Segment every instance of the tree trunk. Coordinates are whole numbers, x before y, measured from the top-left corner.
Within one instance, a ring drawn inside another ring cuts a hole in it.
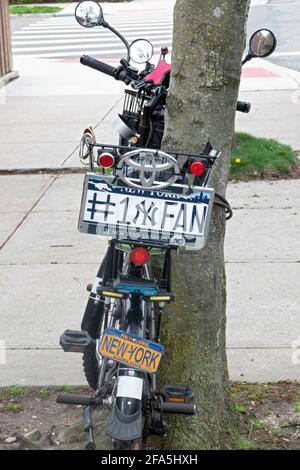
[[[160,373],[160,384],[172,383],[193,386],[197,414],[193,417],[177,417],[166,420],[171,424],[170,432],[163,445],[167,449],[200,449],[225,448],[232,445],[238,431],[238,421],[230,395],[226,354],[225,328],[226,324],[226,283],[223,252],[225,228],[225,215],[222,209],[214,208],[208,243],[204,250],[193,252],[181,251],[180,256],[173,257],[173,290],[177,295],[175,303],[164,313],[161,338],[166,350]],[[213,172],[209,185],[224,196],[227,186],[230,150],[234,129],[235,112],[241,72],[241,60],[245,44],[245,28],[249,6],[247,0],[178,0],[175,7],[171,81],[168,102],[168,109],[163,148],[200,153],[209,139],[214,147],[222,151],[222,156]]]
[[[11,41],[11,36],[9,14],[9,9],[8,0],[1,0],[0,5],[0,78],[12,70],[12,64]]]

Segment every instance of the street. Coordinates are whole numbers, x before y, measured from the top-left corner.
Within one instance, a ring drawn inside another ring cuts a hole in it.
[[[118,141],[111,124],[122,107],[124,85],[79,64],[79,58],[84,52],[116,66],[124,51],[120,41],[103,28],[88,30],[80,27],[72,16],[48,16],[46,17],[12,17],[14,64],[21,77],[0,91],[0,155],[1,186],[0,211],[2,222],[0,232],[0,290],[1,300],[0,352],[6,350],[6,365],[0,363],[0,386],[15,384],[46,385],[85,383],[80,355],[64,354],[58,346],[59,336],[67,328],[78,330],[87,299],[86,285],[93,280],[106,247],[104,239],[77,233],[77,224],[83,178],[82,174],[53,175],[46,169],[79,167],[78,143],[84,129],[92,124],[100,141],[113,143]],[[264,382],[299,378],[300,364],[296,354],[300,344],[299,313],[300,246],[299,242],[300,218],[300,195],[299,180],[290,180],[229,183],[227,195],[234,209],[234,218],[228,223],[225,246],[228,294],[227,352],[231,379]],[[247,35],[262,27],[273,29],[278,38],[278,49],[269,60],[255,60],[245,67],[241,84],[240,99],[252,102],[251,114],[237,116],[236,130],[280,140],[299,150],[300,94],[300,61],[299,42],[300,0],[271,0],[268,4],[251,7]],[[108,20],[131,40],[142,36],[152,41],[157,55],[162,44],[171,47],[172,19],[170,3],[165,0],[154,2],[156,6],[145,14],[143,0],[137,0],[128,4],[104,4]],[[18,174],[18,169],[29,170],[28,174]]]
[[[12,22],[14,55],[26,55],[38,57],[65,58],[78,59],[82,53],[92,54],[96,57],[105,59],[118,58],[123,50],[122,44],[112,33],[101,28],[89,30],[80,27],[73,16],[65,17],[46,17],[44,19],[37,17],[13,17]],[[278,40],[278,46],[276,51],[269,60],[275,64],[300,71],[299,31],[300,13],[300,0],[271,0],[265,5],[251,8],[247,28],[249,38],[254,31],[262,27],[268,28],[274,32]],[[168,9],[164,9],[162,13],[158,15],[155,11],[145,16],[144,11],[139,11],[133,16],[128,17],[128,12],[116,15],[112,13],[106,15],[108,21],[126,35],[129,41],[141,37],[151,40],[158,50],[162,44],[171,45],[172,31],[172,17]],[[110,7],[106,4],[104,8],[104,13]],[[106,50],[109,44],[109,51]]]

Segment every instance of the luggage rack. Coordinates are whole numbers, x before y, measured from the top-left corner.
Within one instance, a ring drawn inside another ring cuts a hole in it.
[[[89,141],[89,145],[102,150],[103,152],[111,150],[116,151],[122,151],[126,150],[130,152],[134,150],[146,151],[159,152],[159,149],[155,149],[147,148],[146,149],[136,146],[124,146],[112,144],[107,144]],[[189,152],[188,153],[171,150],[164,151],[179,160],[181,156],[182,157],[190,158],[198,158],[203,156],[213,163],[219,157],[221,152],[212,149],[211,154],[207,155],[202,153],[200,154],[196,154]]]

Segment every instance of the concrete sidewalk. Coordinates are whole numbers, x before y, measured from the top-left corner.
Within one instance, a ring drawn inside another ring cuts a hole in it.
[[[78,329],[87,298],[85,287],[94,277],[106,245],[105,240],[78,233],[76,228],[82,187],[83,175],[37,175],[1,175],[0,198],[1,227],[0,231],[0,296],[0,385],[19,384],[84,384],[80,356],[65,355],[58,347],[59,335],[67,328]],[[299,379],[300,369],[299,288],[300,245],[299,241],[300,219],[300,188],[298,180],[229,184],[228,196],[235,210],[235,217],[228,223],[226,245],[226,260],[228,284],[228,354],[231,379],[270,381],[284,379]],[[77,62],[63,62],[56,60],[19,58],[15,63],[22,77],[0,91],[0,169],[44,168],[78,166],[78,143],[84,128],[92,124],[100,141],[117,142],[117,137],[110,126],[122,104],[123,85],[84,67]],[[253,102],[250,115],[237,115],[237,128],[259,136],[274,137],[300,150],[298,125],[300,117],[299,96],[299,74],[272,65],[267,61],[254,61],[245,69],[239,98]]]
[[[41,168],[64,166],[78,166],[78,144],[83,131],[89,125],[94,126],[99,141],[117,142],[117,136],[113,130],[112,123],[122,106],[124,85],[75,62],[63,62],[55,60],[17,58],[15,61],[21,77],[0,90],[0,136],[1,148],[0,169]],[[261,137],[275,138],[284,143],[290,144],[295,150],[300,150],[300,136],[297,125],[300,121],[300,108],[299,104],[300,90],[300,73],[290,71],[261,60],[255,60],[244,70],[239,98],[253,103],[251,113],[247,115],[237,114],[237,130],[248,132]]]
[[[58,347],[59,336],[67,328],[78,330],[87,299],[86,284],[93,280],[106,246],[104,239],[78,233],[76,228],[80,203],[83,175],[17,175],[13,176],[1,176],[0,214],[3,225],[1,233],[2,242],[11,234],[0,253],[1,336],[0,349],[6,349],[6,365],[0,365],[0,385],[21,384],[33,385],[78,384],[84,383],[80,355],[64,354]],[[228,195],[235,209],[234,218],[228,223],[226,242],[226,262],[228,289],[228,314],[227,343],[230,375],[233,380],[270,381],[299,378],[300,364],[297,358],[297,350],[300,346],[299,312],[300,244],[299,236],[300,226],[300,188],[298,180],[272,182],[258,182],[229,184]]]

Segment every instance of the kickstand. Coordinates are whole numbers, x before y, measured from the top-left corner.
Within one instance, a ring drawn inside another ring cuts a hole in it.
[[[83,414],[84,430],[86,433],[87,443],[85,449],[86,450],[95,450],[96,447],[93,436],[93,431],[92,414],[95,408],[95,407],[90,405],[83,408]]]

